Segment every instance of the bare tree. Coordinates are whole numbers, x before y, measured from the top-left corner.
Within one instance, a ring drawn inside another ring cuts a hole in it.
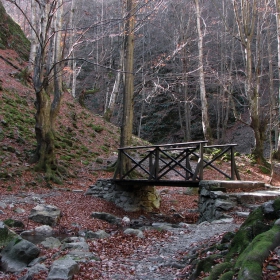
[[[204,72],[203,51],[203,34],[201,26],[201,19],[200,4],[200,0],[193,0],[195,1],[196,11],[197,24],[198,40],[198,47],[199,55],[198,59],[199,61],[199,74],[200,96],[201,101],[202,119],[202,123],[203,131],[205,139],[209,141],[211,144],[212,140],[212,133],[210,125],[208,110],[208,103],[206,95],[205,81]]]
[[[120,143],[121,147],[130,146],[132,141],[133,116],[133,104],[134,82],[134,42],[135,36],[134,36],[136,4],[136,0],[126,0],[126,13],[124,33],[125,38],[124,51],[124,72],[125,80],[123,100],[123,114],[121,132],[121,139]]]
[[[55,120],[58,114],[62,95],[62,89],[61,68],[60,64],[62,57],[61,38],[62,26],[63,0],[55,0],[51,1],[41,0],[36,1],[37,8],[32,7],[37,10],[36,17],[36,21],[27,19],[37,37],[38,43],[36,54],[34,60],[33,81],[36,97],[35,105],[36,107],[35,121],[36,119],[35,130],[37,143],[37,147],[32,162],[37,163],[35,169],[46,171],[46,176],[47,180],[53,180],[59,183],[62,176],[61,171],[65,171],[63,168],[58,166],[55,151],[55,131],[54,126]],[[10,1],[19,8],[17,1]],[[32,21],[38,23],[38,25],[32,25]]]

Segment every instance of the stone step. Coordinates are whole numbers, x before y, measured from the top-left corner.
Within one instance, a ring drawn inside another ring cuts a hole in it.
[[[238,204],[244,205],[253,204],[260,204],[270,200],[273,200],[280,196],[280,189],[278,190],[259,190],[254,192],[250,192],[230,193],[229,195],[230,197],[238,199],[237,200]]]

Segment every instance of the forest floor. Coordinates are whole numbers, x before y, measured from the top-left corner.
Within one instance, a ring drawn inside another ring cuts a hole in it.
[[[110,275],[117,274],[128,279],[167,279],[165,278],[154,278],[153,274],[143,265],[143,278],[136,276],[136,268],[132,265],[125,265],[125,261],[138,256],[144,260],[150,260],[159,253],[154,248],[174,246],[174,241],[190,232],[193,237],[196,231],[191,229],[186,229],[182,231],[146,231],[144,240],[134,236],[123,235],[123,230],[97,219],[91,218],[91,212],[106,212],[122,218],[126,216],[132,219],[144,216],[149,220],[155,222],[159,220],[171,223],[183,222],[188,224],[195,225],[198,214],[192,210],[197,209],[198,195],[183,188],[167,187],[157,187],[158,191],[161,195],[161,207],[156,213],[139,212],[135,213],[127,213],[113,204],[102,199],[84,195],[89,186],[94,184],[97,179],[112,178],[113,174],[104,168],[112,163],[112,158],[116,157],[117,150],[119,143],[119,129],[106,122],[102,117],[89,113],[74,100],[69,93],[65,93],[57,125],[58,136],[57,155],[58,162],[69,170],[70,175],[64,178],[62,185],[45,181],[43,173],[33,172],[33,166],[28,163],[29,156],[36,146],[34,130],[34,95],[27,76],[27,84],[25,78],[20,75],[19,69],[24,67],[24,63],[19,60],[15,52],[8,50],[0,50],[1,69],[0,74],[0,134],[5,136],[1,139],[0,162],[0,201],[4,201],[9,206],[2,211],[1,220],[11,218],[23,221],[27,229],[33,229],[38,225],[27,219],[31,210],[36,204],[36,197],[41,197],[46,203],[57,206],[63,212],[59,224],[53,229],[59,234],[77,235],[80,230],[85,229],[95,231],[102,229],[111,234],[110,238],[89,242],[91,250],[99,256],[102,261],[89,265],[81,265],[80,273],[74,279],[113,279]],[[266,183],[270,183],[270,177],[262,166],[255,163],[246,155],[242,155],[235,158],[242,180],[262,181]],[[190,248],[206,242],[216,242],[221,238],[222,234],[209,236],[212,230],[208,228],[200,240],[191,244],[186,242]],[[159,274],[164,275],[173,275],[171,279],[177,279],[187,268],[169,267],[161,267]],[[47,257],[46,264],[51,263],[57,251],[42,249],[42,253]],[[264,275],[270,275],[268,279],[276,279],[267,272],[266,268],[270,261],[275,262],[275,253],[271,251],[271,255],[264,265]],[[213,170],[207,169],[204,179],[220,179]],[[188,248],[181,249],[176,252],[171,250],[175,260],[187,253]],[[18,279],[14,275],[0,275],[0,279]],[[243,222],[244,218],[235,217],[234,225],[238,226]],[[148,144],[143,140],[134,138],[134,145]],[[14,210],[19,207],[23,210],[20,214]],[[64,140],[71,134],[71,142]],[[280,182],[275,181],[274,186],[280,186]],[[45,279],[43,275],[36,279]],[[227,224],[224,231],[228,230]]]

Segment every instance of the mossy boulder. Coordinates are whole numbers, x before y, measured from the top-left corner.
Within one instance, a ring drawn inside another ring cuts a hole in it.
[[[253,211],[242,225],[235,235],[231,233],[226,235],[221,242],[230,242],[229,250],[225,257],[225,262],[214,266],[211,271],[209,277],[205,278],[205,280],[217,279],[224,280],[230,280],[237,275],[237,279],[248,280],[262,280],[262,266],[264,261],[275,248],[280,245],[280,198],[275,199],[277,200],[267,202]]]
[[[224,262],[217,265],[213,268],[210,275],[207,279],[208,280],[215,280],[220,279],[219,277],[227,272],[232,269],[232,263],[228,262]]]
[[[190,280],[194,280],[197,279],[201,272],[209,272],[213,269],[212,268],[216,263],[216,259],[223,257],[220,255],[213,254],[199,261],[196,266],[194,273],[191,275]]]
[[[12,240],[18,236],[16,233],[8,229],[8,228],[1,220],[0,223],[0,247],[5,246]]]
[[[235,235],[231,243],[229,251],[226,258],[229,261],[244,250],[257,235],[262,233],[270,229],[272,227],[264,221],[265,216],[263,212],[261,206],[253,211],[242,225],[239,230]]]
[[[4,223],[6,225],[11,228],[24,228],[25,226],[23,222],[19,220],[15,220],[10,218],[10,219],[5,220]]]
[[[254,239],[246,248],[238,258],[235,265],[235,268],[240,269],[238,275],[238,279],[255,280],[262,280],[262,265],[265,260],[269,255],[271,250],[273,250],[280,245],[280,220],[278,220],[278,223],[274,225],[271,229],[255,237]]]

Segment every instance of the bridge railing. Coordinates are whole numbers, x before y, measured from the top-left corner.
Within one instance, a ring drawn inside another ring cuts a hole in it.
[[[228,179],[234,180],[235,178],[240,179],[236,166],[234,156],[234,147],[237,144],[217,145],[207,146],[207,141],[194,141],[196,142],[177,143],[173,144],[144,146],[119,148],[119,153],[118,166],[113,179],[123,182],[137,178],[138,181],[150,182],[156,185],[164,184],[169,181],[186,182],[197,182],[204,179],[203,169],[210,167]],[[226,155],[230,160],[231,171],[229,174],[215,165],[219,159],[221,159]],[[123,161],[129,161],[128,170],[123,169]],[[206,151],[210,152],[210,154],[215,154],[210,158],[206,157]],[[215,153],[211,153],[211,151],[215,151]]]

